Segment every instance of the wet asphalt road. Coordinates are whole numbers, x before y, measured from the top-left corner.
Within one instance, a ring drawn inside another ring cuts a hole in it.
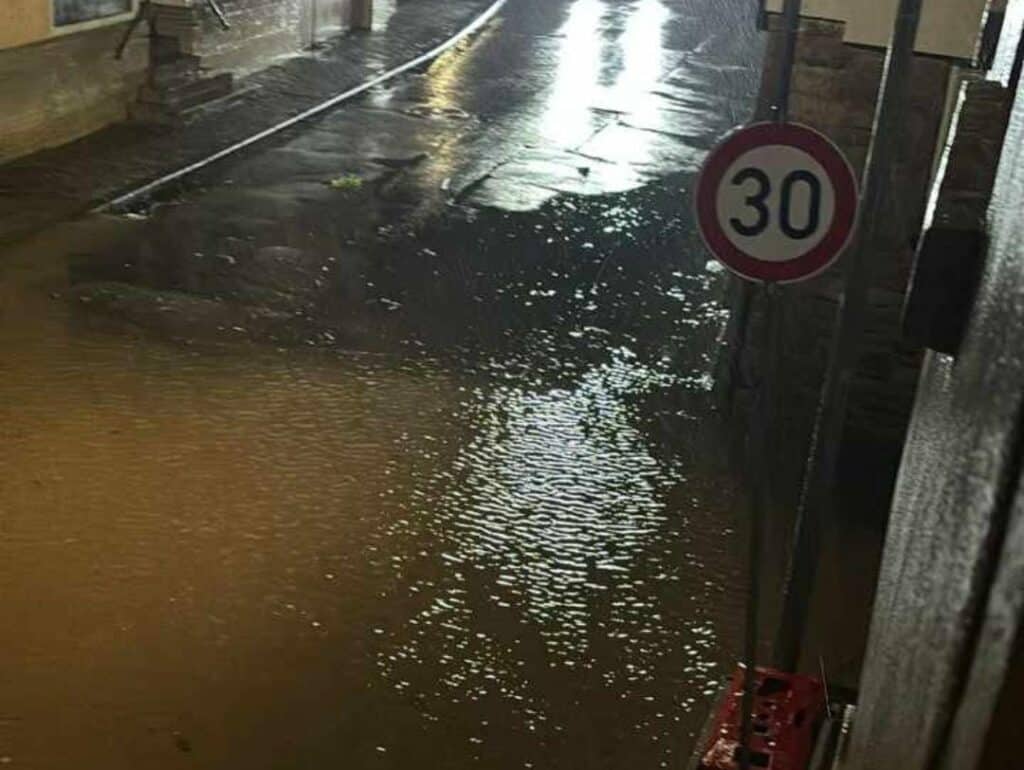
[[[709,395],[722,322],[721,280],[694,239],[686,195],[705,148],[751,110],[758,54],[749,2],[512,0],[495,26],[419,75],[406,78],[247,157],[210,171],[129,218],[96,217],[64,224],[8,250],[0,274],[4,483],[0,578],[5,673],[0,695],[0,754],[15,768],[210,768],[575,768],[680,767],[735,651],[742,615],[741,530],[733,511],[737,484],[724,467]]]
[[[759,42],[748,3],[738,0],[696,0],[685,5],[652,0],[630,2],[514,0],[483,34],[435,62],[425,74],[403,78],[307,126],[248,159],[219,166],[196,181],[210,190],[186,198],[208,211],[200,223],[207,226],[248,213],[254,220],[261,213],[278,215],[340,197],[324,184],[347,174],[373,181],[397,164],[413,165],[402,185],[418,206],[435,207],[442,201],[529,211],[560,193],[600,194],[630,190],[674,171],[696,169],[705,151],[725,130],[747,119],[758,78]]]

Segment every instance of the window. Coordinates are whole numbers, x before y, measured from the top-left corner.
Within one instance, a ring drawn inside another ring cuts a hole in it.
[[[53,0],[54,16],[54,27],[62,27],[82,23],[95,21],[130,13],[133,9],[133,0]]]

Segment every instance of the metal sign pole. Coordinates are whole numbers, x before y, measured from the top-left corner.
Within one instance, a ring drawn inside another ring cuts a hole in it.
[[[781,54],[779,75],[776,87],[776,100],[772,108],[775,122],[782,123],[788,122],[789,102],[799,29],[799,23],[802,7],[802,0],[786,0],[783,11],[783,26],[784,30],[783,47]]]
[[[319,7],[319,0],[311,0],[310,13],[310,50],[314,50],[318,47]]]
[[[750,503],[750,532],[748,550],[748,588],[744,658],[745,663],[741,734],[741,769],[749,770],[751,765],[750,748],[758,653],[761,594],[760,587],[765,518],[769,498],[770,458],[774,426],[774,390],[777,379],[777,367],[780,344],[779,287],[773,282],[763,282],[760,291],[764,313],[760,368],[761,372],[751,434],[750,458],[755,467]],[[783,16],[783,45],[772,113],[773,122],[781,124],[788,120],[790,94],[802,0],[786,0]]]
[[[743,688],[741,736],[742,755],[741,769],[750,770],[749,748],[752,728],[759,641],[762,560],[765,519],[769,500],[769,461],[774,425],[774,405],[779,345],[779,286],[774,283],[763,283],[759,291],[764,309],[760,363],[761,373],[751,434],[750,459],[754,474],[750,500],[750,531],[748,545],[748,589],[744,654],[745,666]]]
[[[881,87],[872,140],[864,175],[860,231],[848,262],[836,331],[833,338],[806,468],[782,613],[775,649],[776,667],[789,671],[796,670],[807,621],[821,544],[821,531],[834,481],[851,383],[856,369],[856,359],[867,316],[872,254],[878,245],[882,224],[890,219],[888,212],[892,164],[904,143],[905,130],[904,109],[910,97],[910,75],[923,0],[900,0]]]

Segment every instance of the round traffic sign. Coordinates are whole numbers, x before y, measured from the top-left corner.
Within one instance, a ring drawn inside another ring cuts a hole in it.
[[[706,161],[699,178],[696,197],[697,218],[702,237],[714,256],[732,271],[751,281],[789,283],[813,278],[832,264],[850,241],[857,217],[858,195],[856,176],[844,155],[828,138],[811,128],[796,124],[760,123],[735,131],[714,149]]]

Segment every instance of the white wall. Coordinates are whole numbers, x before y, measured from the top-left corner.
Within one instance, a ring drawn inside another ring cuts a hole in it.
[[[918,52],[971,60],[974,58],[985,14],[987,0],[924,0],[924,8],[917,44]],[[899,0],[803,0],[803,16],[846,22],[846,42],[880,47],[888,45]],[[766,0],[767,11],[781,12],[785,0]],[[996,5],[1002,5],[1001,0],[996,0]]]

